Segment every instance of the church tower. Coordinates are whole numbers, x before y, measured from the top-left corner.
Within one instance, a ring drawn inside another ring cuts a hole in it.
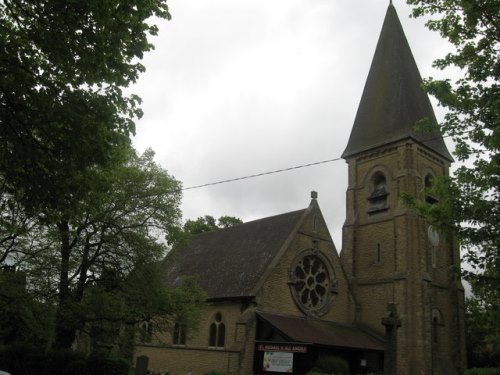
[[[342,156],[348,164],[348,179],[346,220],[343,229],[342,263],[349,280],[357,308],[356,321],[382,334],[386,332],[381,320],[387,315],[387,304],[394,304],[401,323],[395,336],[395,366],[397,374],[460,374],[465,367],[464,292],[457,272],[460,262],[459,250],[453,239],[430,228],[424,217],[404,205],[400,199],[401,193],[409,193],[421,201],[436,202],[437,197],[425,196],[424,189],[437,176],[447,176],[452,158],[439,132],[420,132],[415,129],[416,122],[425,118],[436,121],[429,99],[420,87],[421,78],[395,9],[391,2],[388,9],[348,143]]]

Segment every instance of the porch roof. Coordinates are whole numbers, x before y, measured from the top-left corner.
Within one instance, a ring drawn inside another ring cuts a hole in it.
[[[265,312],[257,312],[257,315],[264,321],[271,325],[276,329],[290,341],[308,343],[333,347],[363,350],[384,351],[384,340],[380,337],[367,331],[358,326],[318,319],[292,316]]]

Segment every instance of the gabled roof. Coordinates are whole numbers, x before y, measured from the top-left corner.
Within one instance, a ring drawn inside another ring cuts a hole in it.
[[[197,275],[200,286],[206,291],[209,299],[247,297],[254,296],[257,288],[269,265],[284,245],[289,237],[294,234],[310,208],[248,222],[232,227],[194,236],[189,242],[177,251],[174,260],[166,266],[166,283],[173,286],[179,285],[183,276]]]
[[[428,95],[420,87],[422,80],[394,6],[390,4],[387,11],[376,49],[348,143],[342,157],[346,159],[361,152],[398,141],[410,138],[422,144],[452,162],[452,157],[447,149],[440,132],[418,132],[413,129],[416,122],[426,117],[435,124],[436,120]]]
[[[291,316],[287,315],[263,312],[256,313],[266,322],[270,324],[289,340],[295,342],[301,342],[340,348],[371,350],[384,351],[384,341],[379,337],[369,334],[357,326],[330,321]]]

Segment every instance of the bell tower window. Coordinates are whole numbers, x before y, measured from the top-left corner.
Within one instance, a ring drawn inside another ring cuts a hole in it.
[[[425,191],[425,199],[426,203],[430,204],[434,204],[438,202],[438,199],[434,196],[429,194],[431,189],[433,185],[433,181],[434,177],[432,174],[428,173],[425,177],[424,179]]]
[[[373,176],[371,180],[371,192],[368,199],[370,203],[368,213],[371,214],[379,212],[388,210],[388,194],[389,196],[387,185],[386,178],[384,174],[380,172],[376,172]]]

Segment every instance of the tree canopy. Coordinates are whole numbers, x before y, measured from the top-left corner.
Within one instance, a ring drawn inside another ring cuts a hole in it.
[[[498,225],[500,221],[500,150],[500,1],[492,0],[407,0],[413,7],[413,17],[427,16],[427,28],[438,32],[454,46],[454,51],[435,61],[434,66],[441,69],[458,66],[462,75],[454,82],[449,79],[437,80],[429,78],[424,83],[424,88],[433,95],[447,111],[440,125],[442,132],[452,138],[456,146],[454,153],[461,165],[450,178],[436,180],[430,193],[442,197],[438,205],[418,205],[420,209],[438,229],[453,233],[462,247],[464,259],[473,270],[468,267],[463,268],[463,275],[471,284],[474,295],[468,302],[468,312],[475,320],[475,327],[489,333],[484,337],[489,345],[494,345],[495,351],[500,352],[500,333],[498,329],[500,317],[500,240]]]
[[[228,228],[243,223],[241,219],[235,217],[229,216],[222,216],[217,219],[209,215],[205,215],[205,216],[197,218],[196,220],[188,220],[184,223],[183,228],[184,231],[192,235],[209,232],[220,229]]]
[[[134,118],[141,117],[140,100],[136,95],[125,95],[122,90],[135,81],[144,69],[140,62],[143,54],[153,48],[147,36],[157,34],[157,27],[150,23],[152,16],[170,18],[165,0],[102,1],[98,0],[67,1],[53,0],[34,1],[22,0],[2,0],[0,6],[0,182],[4,191],[8,191],[30,211],[45,210],[47,215],[52,211],[72,210],[82,196],[92,189],[88,179],[96,166],[102,167],[125,158],[124,151],[130,142],[129,136],[134,132]]]
[[[456,145],[454,155],[463,163],[446,182],[439,187],[441,195],[446,195],[447,206],[435,206],[433,210],[428,212],[438,225],[455,233],[463,246],[467,248],[466,259],[471,265],[484,270],[488,265],[500,267],[498,225],[500,218],[499,202],[500,170],[500,89],[499,85],[500,71],[500,2],[488,0],[406,0],[414,6],[413,13],[415,17],[430,16],[427,26],[432,30],[437,31],[455,47],[455,51],[434,62],[435,67],[442,69],[453,66],[460,68],[462,75],[455,83],[448,79],[440,80],[429,78],[425,81],[424,85],[428,92],[436,97],[441,105],[447,109],[445,117],[440,125],[443,134],[451,136]]]
[[[167,290],[161,281],[159,265],[168,250],[167,237],[180,226],[180,183],[154,162],[151,150],[139,156],[130,144],[135,130],[134,121],[141,117],[140,98],[124,91],[145,71],[140,59],[154,47],[148,39],[158,32],[154,19],[171,17],[165,0],[89,0],[73,1],[51,0],[0,0],[0,265],[11,264],[17,269],[12,275],[0,269],[0,284],[5,285],[20,277],[23,281],[22,287],[8,289],[0,298],[12,310],[23,311],[24,327],[36,327],[28,318],[32,310],[42,305],[54,312],[46,325],[53,325],[55,347],[70,348],[77,332],[98,326],[96,322],[131,324],[150,319],[154,315],[161,321],[187,309],[195,314],[204,298],[201,290],[190,280],[181,289]],[[10,304],[14,292],[27,303]]]

